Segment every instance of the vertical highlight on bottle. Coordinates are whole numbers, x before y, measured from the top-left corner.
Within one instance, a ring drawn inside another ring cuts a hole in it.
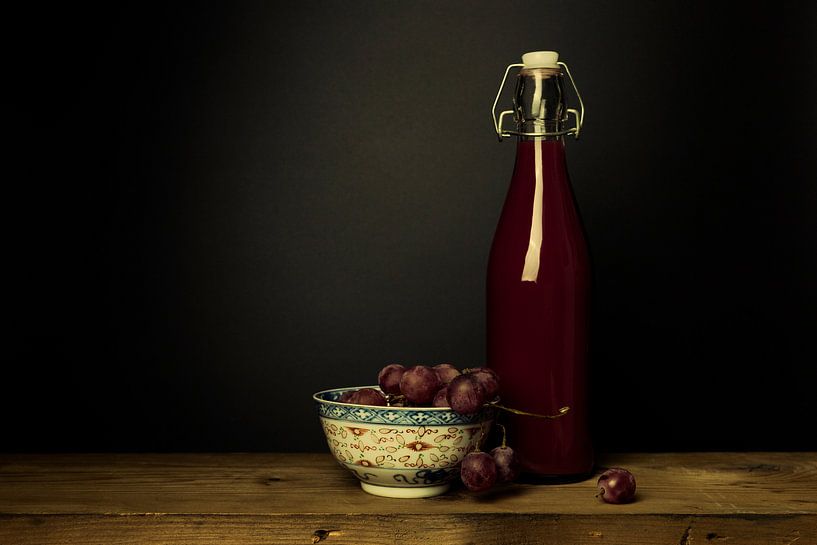
[[[542,189],[543,184],[542,169],[542,141],[535,136],[534,143],[534,157],[535,185],[529,242],[528,249],[525,258],[521,281],[536,282],[538,278],[542,239]]]

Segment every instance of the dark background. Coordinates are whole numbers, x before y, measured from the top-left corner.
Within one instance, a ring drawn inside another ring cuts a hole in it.
[[[592,352],[597,446],[609,450],[817,449],[810,423],[817,414],[817,152],[816,10],[810,3],[608,2],[308,2],[189,8],[130,6],[23,10],[7,16],[7,131],[5,193],[8,338],[3,349],[0,451],[320,450],[325,447],[309,395],[323,388],[372,383],[378,368],[388,362],[481,365],[484,360],[484,284],[488,250],[514,162],[514,141],[497,144],[488,112],[504,68],[527,50],[556,49],[569,64],[588,108],[583,138],[568,144],[569,164],[596,268]]]

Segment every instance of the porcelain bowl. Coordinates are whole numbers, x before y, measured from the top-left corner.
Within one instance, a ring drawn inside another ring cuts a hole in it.
[[[487,407],[475,415],[459,415],[449,408],[389,407],[343,403],[337,402],[344,392],[366,387],[378,389],[375,385],[324,390],[313,395],[329,448],[338,463],[353,473],[359,480],[364,491],[379,496],[402,498],[415,498],[436,496],[447,491],[452,480],[458,477],[460,463],[465,455],[473,450],[487,437],[494,419],[494,409]]]

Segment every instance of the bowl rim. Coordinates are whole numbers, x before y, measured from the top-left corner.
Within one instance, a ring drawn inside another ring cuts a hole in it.
[[[447,411],[454,412],[450,407],[399,407],[391,406],[369,405],[353,403],[343,403],[336,401],[332,401],[320,398],[319,396],[326,393],[347,390],[353,390],[365,388],[371,388],[383,393],[378,385],[368,385],[364,386],[356,386],[333,388],[322,390],[311,395],[316,402],[345,407],[364,407],[368,409],[394,410],[397,411],[426,411],[443,412]]]

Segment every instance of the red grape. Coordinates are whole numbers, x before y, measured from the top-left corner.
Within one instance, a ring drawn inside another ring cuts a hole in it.
[[[353,403],[365,405],[386,406],[386,398],[379,392],[371,388],[362,388],[356,392]]]
[[[515,480],[518,476],[520,471],[518,461],[513,450],[509,447],[505,446],[495,447],[491,452],[491,455],[495,461],[497,473],[497,482],[509,482]]]
[[[485,401],[485,393],[483,388],[476,378],[470,374],[466,374],[455,377],[448,386],[448,402],[450,407],[456,412],[460,414],[473,414],[479,411]]]
[[[405,369],[404,365],[396,364],[390,364],[381,369],[378,375],[378,383],[382,391],[386,394],[400,394],[400,381]]]
[[[471,370],[469,374],[477,379],[482,386],[485,392],[485,397],[486,401],[493,401],[499,392],[499,378],[495,371],[483,367]]]
[[[357,390],[348,390],[343,393],[338,400],[338,402],[343,403],[352,403],[351,399],[357,394]]]
[[[432,402],[432,407],[449,407],[448,398],[447,400],[448,392],[448,387],[444,386],[437,392]]]
[[[426,405],[430,404],[441,385],[438,377],[434,370],[426,366],[418,365],[406,369],[402,375],[399,385],[401,392],[410,403],[417,405]]]
[[[446,384],[450,383],[452,379],[461,374],[459,370],[451,364],[443,363],[445,364],[438,364],[433,367],[439,379],[442,384]]]
[[[635,477],[628,470],[621,468],[610,468],[601,475],[598,480],[599,493],[598,494],[605,502],[617,504],[629,502],[633,500],[636,492],[636,484]]]
[[[471,452],[464,457],[460,468],[460,474],[462,482],[469,490],[477,492],[487,490],[496,482],[497,476],[497,468],[493,457],[484,452]]]

